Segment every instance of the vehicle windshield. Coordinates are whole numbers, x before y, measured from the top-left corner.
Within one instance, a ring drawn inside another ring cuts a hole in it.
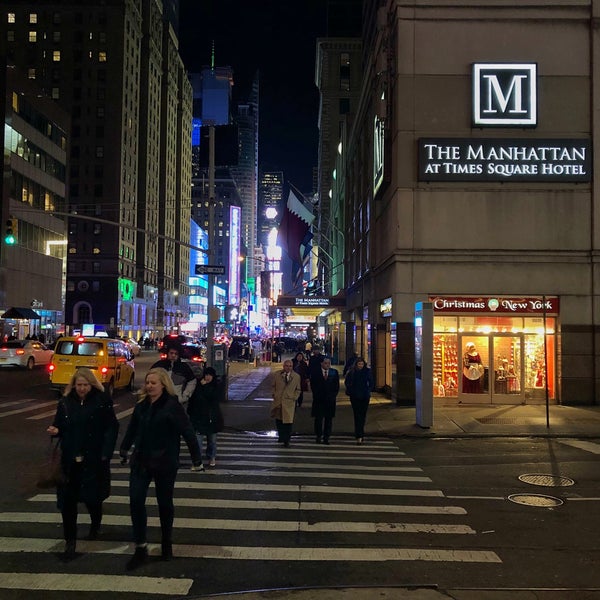
[[[57,346],[55,353],[61,355],[97,356],[103,355],[103,347],[101,343],[93,342],[84,342],[78,343],[74,341],[60,341]]]

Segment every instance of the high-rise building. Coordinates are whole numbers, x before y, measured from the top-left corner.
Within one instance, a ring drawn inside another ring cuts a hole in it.
[[[258,211],[258,245],[264,253],[268,241],[268,236],[271,229],[277,228],[281,218],[284,205],[283,198],[284,175],[282,171],[265,171],[260,174],[259,188]]]
[[[0,214],[5,231],[10,227],[13,238],[2,239],[0,247],[0,315],[6,315],[6,319],[0,319],[0,336],[9,335],[24,337],[28,334],[44,335],[44,339],[51,339],[59,333],[62,318],[67,236],[65,219],[66,207],[67,148],[70,117],[59,105],[43,94],[31,79],[12,65],[3,64],[0,69],[0,110],[4,123],[4,160],[1,167],[2,193],[0,200]]]
[[[78,329],[88,322],[113,334],[120,333],[135,337],[146,333],[157,336],[176,325],[171,315],[179,312],[186,318],[188,289],[191,151],[191,88],[180,57],[175,29],[177,1],[156,0],[99,2],[91,0],[9,0],[0,7],[0,53],[28,72],[45,93],[62,105],[72,115],[72,133],[68,157],[69,173],[68,203],[69,207],[65,322],[68,329]]]

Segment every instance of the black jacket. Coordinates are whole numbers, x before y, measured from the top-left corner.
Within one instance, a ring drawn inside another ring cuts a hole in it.
[[[103,501],[110,494],[110,465],[117,439],[119,424],[115,415],[110,395],[93,387],[82,403],[74,389],[59,402],[53,424],[59,431],[58,436],[61,440],[63,468],[67,477],[67,485],[70,470],[78,456],[83,457],[82,467],[83,471],[79,493],[79,500],[93,503]]]
[[[137,467],[161,471],[176,470],[179,466],[180,442],[182,436],[187,444],[192,459],[192,463],[196,466],[201,464],[201,452],[191,423],[177,397],[164,393],[153,404],[147,397],[136,404],[128,427],[120,447],[120,454],[125,456],[131,447],[135,446],[131,459],[132,468]]]
[[[311,412],[311,416],[317,418],[329,417],[334,418],[336,411],[336,399],[340,386],[339,375],[336,369],[330,368],[328,371],[328,376],[326,380],[323,376],[322,369],[311,374],[310,380],[313,397]]]
[[[217,433],[222,431],[224,425],[222,412],[219,402],[219,389],[217,380],[213,379],[210,383],[203,384],[199,380],[187,404],[187,411],[195,431],[203,435]]]

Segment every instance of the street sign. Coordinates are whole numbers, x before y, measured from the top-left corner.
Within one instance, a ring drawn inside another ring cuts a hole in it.
[[[225,267],[217,265],[195,265],[195,275],[225,275]]]

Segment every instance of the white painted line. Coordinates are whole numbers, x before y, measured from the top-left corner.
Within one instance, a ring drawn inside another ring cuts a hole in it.
[[[557,439],[560,443],[574,447],[594,454],[600,454],[600,444],[593,442],[581,440],[569,439]]]
[[[453,495],[449,495],[445,498],[452,499],[463,500],[467,499],[476,500],[506,500],[506,497],[500,496],[501,497],[493,496],[469,496]]]
[[[0,409],[6,408],[7,407],[20,405],[31,402],[37,402],[37,399],[31,398],[27,398],[29,399],[23,399],[15,401],[1,402],[0,403]]]
[[[76,592],[89,592],[134,593],[167,595],[173,597],[188,594],[194,579],[125,576],[88,574],[59,573],[0,573],[0,589],[13,589]]]
[[[600,501],[600,497],[591,497],[587,498],[581,497],[569,497],[564,499],[571,501]]]
[[[335,463],[329,463],[327,464],[311,464],[310,468],[316,472],[321,470],[334,469],[338,471],[351,470],[349,471],[374,472],[422,472],[422,469],[418,467],[411,467],[391,465],[387,466],[346,465],[342,465]],[[306,461],[299,462],[265,461],[255,459],[251,460],[225,461],[229,467],[247,466],[269,468],[267,467],[290,468],[306,468]],[[220,461],[221,465],[224,462]]]
[[[218,469],[201,472],[196,472],[198,478],[217,476],[225,476],[248,477],[252,478],[261,477],[281,477],[298,479],[303,477],[312,479],[317,478],[321,481],[328,479],[343,479],[348,481],[354,479],[362,481],[411,482],[424,482],[431,483],[431,478],[423,476],[395,475],[387,475],[360,473],[341,473],[337,472],[317,473],[309,471],[303,472],[299,471],[249,470],[241,470],[225,469],[218,467]],[[129,472],[129,467],[111,467],[112,474],[123,474]]]
[[[476,533],[472,528],[466,525],[418,523],[384,522],[347,522],[323,521],[316,523],[280,520],[243,520],[221,519],[183,518],[176,517],[174,525],[177,529],[266,531],[271,532],[303,532],[307,533],[332,532],[357,533],[414,533],[437,534],[472,534]],[[0,522],[9,523],[35,522],[58,525],[62,523],[61,514],[57,513],[0,513]],[[126,526],[131,525],[130,516],[104,515],[102,522],[103,526]],[[148,526],[152,528],[160,528],[160,522],[158,517],[148,517]],[[89,516],[82,514],[79,523],[90,523]]]
[[[302,448],[301,453],[296,451],[292,452],[286,449],[273,453],[263,452],[258,452],[252,449],[253,455],[259,458],[287,458],[300,460],[301,459],[316,459],[314,458],[345,461],[355,461],[360,460],[362,465],[363,462],[377,462],[387,464],[406,462],[414,462],[413,458],[398,456],[389,456],[384,457],[371,455],[363,456],[356,453],[346,456],[335,455],[330,456],[321,452],[318,456]],[[248,447],[244,453],[222,452],[219,456],[230,460],[239,457],[248,458]]]
[[[21,414],[27,412],[31,412],[38,409],[53,405],[56,407],[57,401],[53,401],[49,402],[41,403],[24,408],[0,413],[0,418],[11,416],[18,414]]]
[[[348,561],[371,562],[394,561],[470,562],[481,563],[502,563],[496,552],[486,551],[456,550],[445,550],[426,548],[371,548],[289,547],[251,547],[184,545],[175,544],[172,551],[176,557],[191,558],[206,558],[232,560],[307,561]],[[0,538],[0,552],[56,552],[62,549],[64,542],[57,543],[56,540],[47,540],[28,538]],[[77,549],[84,553],[125,554],[131,552],[130,547],[110,542],[90,542],[80,541]],[[160,547],[149,545],[149,554],[160,554]],[[81,577],[89,578],[90,574]]]
[[[176,498],[175,502],[178,507],[233,509],[278,510],[308,510],[331,511],[370,512],[383,512],[421,514],[467,514],[463,508],[450,506],[422,506],[398,505],[326,503],[287,501],[243,500],[227,500],[219,498],[214,499],[204,498]],[[55,494],[38,494],[28,500],[34,502],[56,502]],[[104,504],[129,505],[129,498],[124,496],[110,496]],[[157,506],[156,497],[151,496],[147,500],[148,505]]]
[[[129,416],[133,413],[135,407],[131,407],[133,408],[127,409],[116,414],[117,419],[120,420]]]
[[[40,420],[45,418],[52,417],[56,414],[56,410],[51,410],[53,411],[49,411],[33,416],[27,417],[27,420]],[[112,405],[116,408],[120,404],[116,403]]]
[[[437,490],[369,488],[352,487],[291,485],[263,483],[265,484],[243,484],[225,483],[210,481],[184,481],[180,479],[175,482],[176,489],[199,490],[235,490],[269,492],[317,493],[332,494],[344,494],[378,496],[409,496],[432,497],[444,497],[443,491]],[[129,482],[125,480],[114,480],[110,483],[114,487],[121,487],[125,488],[129,486]]]

